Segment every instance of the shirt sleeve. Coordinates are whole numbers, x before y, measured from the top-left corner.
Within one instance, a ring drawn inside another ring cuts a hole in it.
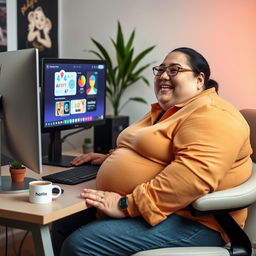
[[[206,109],[202,109],[196,111],[188,118],[180,123],[172,134],[173,148],[175,159],[158,174],[155,178],[148,182],[137,186],[132,193],[128,195],[129,204],[128,211],[129,215],[133,217],[141,215],[150,225],[155,225],[164,220],[169,215],[181,209],[185,208],[195,200],[205,194],[216,190],[226,173],[232,168],[249,134],[247,127],[236,117],[225,111]],[[245,150],[244,157],[248,157],[249,152]]]

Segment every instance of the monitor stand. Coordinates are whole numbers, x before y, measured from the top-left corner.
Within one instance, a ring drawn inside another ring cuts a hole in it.
[[[37,179],[26,177],[25,176],[24,182],[12,182],[12,180],[10,176],[0,176],[0,194],[3,193],[17,193],[28,192],[29,190],[29,182],[34,181]]]
[[[74,156],[62,155],[62,146],[61,133],[60,131],[50,132],[50,139],[48,156],[44,157],[43,158],[43,164],[46,165],[59,166],[64,167],[68,167],[73,166],[69,163],[74,159]]]

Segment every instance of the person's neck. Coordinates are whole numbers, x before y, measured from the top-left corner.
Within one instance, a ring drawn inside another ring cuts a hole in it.
[[[159,122],[161,118],[162,118],[166,111],[162,111],[158,116],[154,122],[153,125]]]
[[[166,111],[172,107],[174,106],[170,105],[167,101],[166,103],[159,103],[159,104],[163,111]]]

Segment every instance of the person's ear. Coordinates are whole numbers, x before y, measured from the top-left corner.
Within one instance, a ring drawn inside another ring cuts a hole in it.
[[[202,72],[201,71],[197,77],[197,89],[200,90],[203,88],[205,79],[205,74]]]
[[[48,27],[49,31],[52,27],[52,24],[50,19],[48,18],[46,18],[45,23],[45,27]]]
[[[28,15],[28,19],[31,24],[34,20],[34,11],[30,11]]]

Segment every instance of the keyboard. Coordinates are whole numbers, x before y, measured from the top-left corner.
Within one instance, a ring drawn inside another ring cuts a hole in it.
[[[87,164],[73,167],[70,169],[41,177],[44,180],[50,181],[54,183],[73,185],[87,181],[92,179],[95,178],[99,169],[100,165],[95,165]]]

